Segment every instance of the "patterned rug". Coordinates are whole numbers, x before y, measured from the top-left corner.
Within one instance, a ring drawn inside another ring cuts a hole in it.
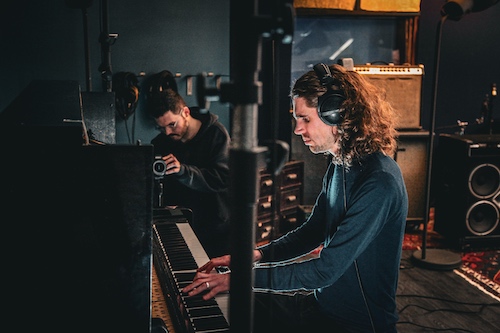
[[[500,269],[499,264],[500,250],[492,250],[490,251],[485,251],[464,253],[462,256],[462,267],[458,270],[465,275],[471,284],[477,284],[477,286],[484,289],[484,291],[497,296],[500,302]]]
[[[462,259],[462,266],[454,271],[457,274],[464,278],[470,283],[500,301],[500,268],[499,264],[500,250],[491,250],[489,251],[484,251],[461,253]],[[421,250],[422,244],[422,232],[416,233],[408,233],[404,235],[403,250]],[[427,236],[426,248],[445,248],[443,238],[437,233],[433,231],[428,231]]]
[[[417,231],[414,233],[405,233],[403,243],[403,250],[421,250],[422,246],[422,231]],[[426,248],[443,248],[445,247],[443,238],[438,233],[431,231],[427,231],[427,237]]]

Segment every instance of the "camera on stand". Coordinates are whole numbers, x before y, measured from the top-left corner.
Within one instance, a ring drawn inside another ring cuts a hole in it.
[[[155,156],[152,168],[155,180],[154,191],[154,199],[153,206],[156,208],[160,208],[163,204],[163,184],[162,180],[164,176],[167,169],[167,166],[165,162],[162,158],[162,156]]]

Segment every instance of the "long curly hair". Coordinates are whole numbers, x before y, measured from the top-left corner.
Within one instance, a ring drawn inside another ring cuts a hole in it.
[[[396,112],[386,98],[385,91],[374,85],[357,72],[349,71],[337,64],[329,65],[331,73],[345,96],[345,100],[342,104],[343,120],[338,126],[340,141],[341,153],[333,156],[333,163],[351,165],[353,161],[375,152],[382,152],[390,156],[394,154],[397,148]],[[314,70],[303,74],[294,84],[290,94],[292,98],[303,97],[309,107],[318,108],[318,97],[324,94],[328,89],[322,85]]]

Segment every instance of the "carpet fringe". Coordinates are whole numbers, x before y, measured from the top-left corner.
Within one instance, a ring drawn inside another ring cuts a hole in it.
[[[467,267],[463,267],[460,269],[464,271],[468,274],[472,275],[476,279],[482,283],[486,285],[497,293],[496,295],[490,291],[484,288],[485,287],[459,270],[455,269],[454,273],[458,275],[477,288],[497,301],[500,302],[500,297],[497,295],[500,295],[500,288],[497,284],[490,280],[482,276],[482,275]]]

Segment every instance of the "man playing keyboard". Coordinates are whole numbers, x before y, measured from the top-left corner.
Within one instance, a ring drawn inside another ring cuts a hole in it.
[[[305,144],[314,154],[331,154],[331,162],[323,179],[323,185],[309,218],[300,226],[279,238],[254,250],[254,332],[320,332],[328,328],[328,332],[397,332],[396,293],[401,252],[408,207],[408,196],[400,169],[392,157],[396,149],[395,113],[381,91],[357,73],[336,65],[319,64],[298,79],[292,89],[293,115],[296,121],[294,133],[301,136]],[[207,299],[229,290],[231,274],[212,274],[217,266],[230,266],[231,256],[225,255],[213,259],[200,267],[192,283],[181,290],[191,296],[208,291],[203,297]],[[309,257],[305,260],[294,260],[320,247],[319,255]]]

